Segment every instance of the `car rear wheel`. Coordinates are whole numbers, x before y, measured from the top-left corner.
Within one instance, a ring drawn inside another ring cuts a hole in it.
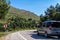
[[[59,37],[60,39],[60,36],[58,36]]]
[[[39,32],[37,32],[37,35],[39,35]]]
[[[45,32],[45,37],[47,37],[48,36]]]
[[[45,32],[45,37],[49,38],[50,36],[46,33]]]

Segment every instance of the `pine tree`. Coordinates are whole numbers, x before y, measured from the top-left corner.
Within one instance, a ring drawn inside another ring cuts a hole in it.
[[[8,12],[9,11],[10,5],[9,6],[10,2],[11,1],[5,0],[0,0],[0,19],[3,19]]]

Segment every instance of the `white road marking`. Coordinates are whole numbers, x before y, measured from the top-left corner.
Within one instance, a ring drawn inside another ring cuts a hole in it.
[[[17,32],[20,37],[24,39],[22,40],[28,40],[26,38],[22,36],[19,32]]]

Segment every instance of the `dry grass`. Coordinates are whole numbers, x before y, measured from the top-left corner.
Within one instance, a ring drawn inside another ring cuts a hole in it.
[[[4,36],[10,33],[11,32],[0,32],[0,37]]]

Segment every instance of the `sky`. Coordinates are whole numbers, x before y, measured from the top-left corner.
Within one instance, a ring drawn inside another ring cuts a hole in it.
[[[44,14],[42,15],[46,14],[43,12],[48,8],[49,8],[50,5],[54,5],[55,6],[58,2],[60,5],[60,0],[10,0],[11,2],[11,4],[10,5],[16,8],[23,9],[34,13],[39,16],[39,15]]]

